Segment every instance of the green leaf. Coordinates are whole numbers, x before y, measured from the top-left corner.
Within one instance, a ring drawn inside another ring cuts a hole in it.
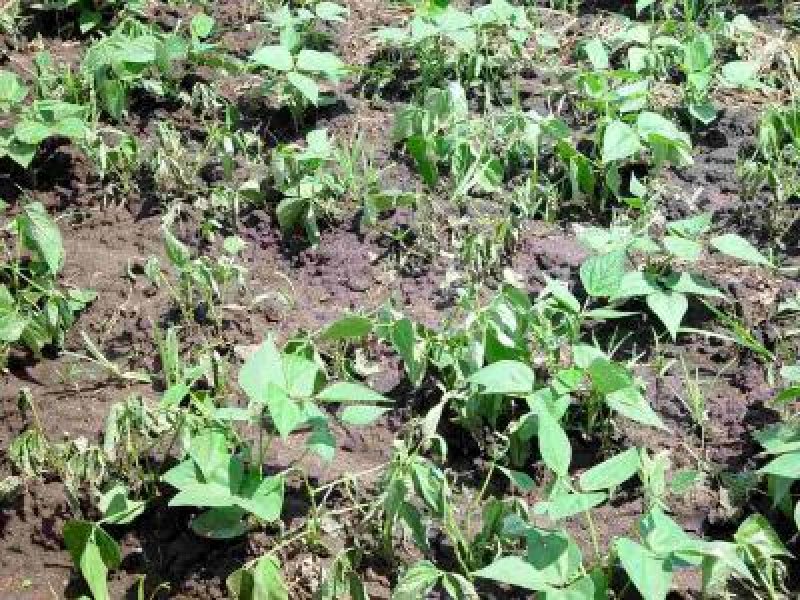
[[[727,255],[746,262],[760,265],[771,266],[772,263],[747,240],[736,234],[729,233],[714,237],[710,240],[710,244],[719,251]]]
[[[25,205],[23,212],[17,219],[24,245],[33,252],[47,265],[49,272],[53,275],[57,274],[63,265],[65,255],[60,231],[57,225],[49,216],[40,201]]]
[[[402,318],[391,325],[390,338],[393,347],[399,353],[403,360],[405,369],[412,385],[416,387],[420,385],[425,374],[426,368],[426,362],[425,345],[416,333],[416,326],[407,318]]]
[[[542,600],[602,600],[610,597],[608,590],[608,584],[603,571],[596,569],[594,571],[577,579],[564,588],[548,590],[542,595]]]
[[[442,575],[441,571],[430,562],[426,560],[422,560],[410,567],[400,578],[396,587],[392,593],[391,600],[418,600],[426,597],[428,593],[433,587]]]
[[[711,124],[717,117],[718,113],[715,107],[710,101],[707,100],[702,102],[692,102],[688,104],[688,110],[690,115],[705,125]]]
[[[640,535],[648,550],[658,556],[663,557],[682,551],[693,543],[692,538],[672,519],[665,514],[661,508],[655,506],[640,518],[639,525]]]
[[[284,495],[284,476],[276,475],[269,477],[265,477],[260,481],[250,497],[246,498],[239,496],[236,497],[236,504],[261,519],[266,522],[273,522],[279,519],[282,511]]]
[[[618,120],[614,120],[606,126],[603,137],[602,154],[602,161],[607,164],[613,162],[623,160],[636,154],[641,148],[638,134],[630,125]]]
[[[628,370],[624,366],[602,357],[593,360],[587,369],[592,380],[593,387],[599,394],[606,395],[633,385],[633,380]]]
[[[763,515],[757,513],[749,516],[739,527],[734,535],[734,540],[740,545],[746,545],[756,549],[759,554],[765,557],[786,556],[791,556],[777,533]]]
[[[590,257],[580,266],[580,278],[583,286],[589,296],[598,297],[607,297],[615,295],[619,288],[625,273],[625,264],[626,256],[625,251],[620,249],[604,254]]]
[[[542,591],[550,587],[540,571],[522,558],[517,556],[506,556],[498,559],[489,565],[471,574],[476,577],[492,580],[502,584],[517,586],[532,591]]]
[[[563,586],[573,579],[581,568],[582,559],[580,549],[574,541],[565,531],[550,531],[529,526],[526,533],[527,561],[536,568],[547,582],[552,585]]]
[[[287,74],[287,79],[292,86],[305,98],[316,107],[319,103],[319,87],[315,81],[309,77],[295,71],[292,71]]]
[[[731,87],[738,87],[746,89],[754,89],[760,86],[758,79],[759,64],[754,61],[743,61],[742,60],[729,62],[723,65],[721,69],[721,78],[725,84]]]
[[[538,415],[538,438],[540,454],[546,465],[558,475],[562,477],[567,477],[572,454],[570,442],[560,423],[546,410],[541,410]]]
[[[434,187],[438,181],[438,174],[436,153],[432,143],[426,138],[419,134],[409,136],[405,143],[406,148],[415,161],[418,170],[426,184],[430,187]]]
[[[714,49],[713,41],[710,35],[704,32],[697,32],[684,46],[684,60],[686,70],[691,73],[704,71],[713,65]]]
[[[653,135],[677,144],[684,144],[691,147],[689,135],[680,130],[674,122],[657,113],[647,111],[643,111],[637,118],[636,126],[640,137],[645,140],[652,142]]]
[[[10,158],[24,168],[27,168],[32,162],[38,148],[36,145],[26,144],[16,139],[15,138],[7,148],[0,148],[0,154],[4,150]]]
[[[113,524],[129,524],[144,512],[146,505],[145,501],[130,500],[128,497],[128,487],[122,484],[118,484],[102,495],[98,504],[98,507],[103,514],[103,522]]]
[[[206,430],[201,432],[192,438],[189,448],[188,453],[207,481],[211,480],[215,472],[227,465],[230,459],[227,447],[227,440],[223,432],[212,430]]]
[[[390,409],[385,407],[362,405],[360,406],[349,406],[344,409],[340,417],[342,421],[351,425],[362,426],[371,424],[379,418]]]
[[[607,494],[603,492],[591,492],[587,493],[563,493],[553,497],[546,501],[537,503],[534,507],[535,514],[543,514],[556,521],[571,517],[577,514],[585,512],[603,503],[607,498]]]
[[[298,225],[302,225],[308,214],[309,204],[306,199],[293,196],[288,196],[281,200],[276,208],[276,214],[281,231],[285,234],[292,233]]]
[[[286,440],[292,432],[305,422],[306,416],[300,406],[286,393],[284,389],[270,382],[267,386],[265,400],[268,411],[275,427],[282,438]]]
[[[655,556],[644,547],[637,543],[626,538],[617,539],[615,544],[618,557],[629,578],[642,596],[644,600],[664,600],[671,588],[672,576],[668,560]]]
[[[532,392],[535,378],[533,370],[527,365],[521,362],[513,360],[501,360],[484,367],[471,375],[467,380],[471,383],[480,387],[483,394],[513,394],[522,395]]]
[[[285,385],[285,379],[283,374],[282,357],[275,344],[273,335],[270,333],[255,352],[247,358],[239,373],[238,380],[240,387],[244,390],[251,402],[266,403],[268,385],[273,384],[281,387]]]
[[[608,53],[602,41],[596,38],[592,38],[584,44],[584,52],[591,63],[594,70],[599,71],[609,69],[610,65]]]
[[[13,343],[19,340],[28,326],[30,321],[15,311],[0,315],[0,341]]]
[[[519,471],[513,470],[500,466],[496,467],[506,475],[513,484],[524,491],[533,491],[536,487],[535,481],[526,473]]]
[[[690,273],[683,272],[679,274],[675,273],[671,274],[663,279],[663,283],[665,287],[674,292],[691,295],[706,296],[720,298],[725,298],[725,295],[717,289],[710,283],[701,277]]]
[[[14,134],[18,140],[25,144],[37,145],[52,135],[50,127],[37,121],[23,119],[16,124],[14,128]]]
[[[608,406],[613,410],[632,420],[636,421],[643,424],[665,430],[667,429],[658,415],[652,408],[638,389],[632,386],[630,386],[608,394],[605,399]]]
[[[75,117],[69,117],[59,121],[52,126],[51,131],[52,135],[64,136],[73,140],[82,140],[88,131],[87,125],[82,119]]]
[[[701,481],[703,477],[701,472],[691,469],[685,469],[674,474],[669,483],[670,490],[674,493],[681,495],[687,492],[692,486]]]
[[[671,221],[667,223],[667,229],[671,234],[690,239],[695,239],[710,229],[712,217],[710,213],[701,213],[697,215],[683,219]]]
[[[446,597],[459,600],[478,600],[479,596],[472,583],[465,577],[457,573],[447,572],[442,575],[441,586],[447,595]]]
[[[696,241],[677,236],[668,236],[663,237],[663,243],[666,250],[674,256],[682,260],[691,261],[696,261],[700,256],[702,252],[702,245]]]
[[[792,480],[800,480],[800,452],[791,452],[777,457],[758,470],[759,473],[788,478]]]
[[[224,506],[210,509],[198,515],[191,520],[190,527],[195,534],[204,538],[223,540],[235,538],[245,534],[248,529],[247,523],[242,520],[245,515],[245,510],[235,506]]]
[[[326,74],[330,78],[335,79],[343,74],[345,65],[337,56],[330,52],[324,52],[308,49],[304,49],[299,52],[296,61],[296,69],[308,72],[318,72]]]
[[[4,70],[0,70],[0,110],[6,111],[18,104],[24,99],[27,94],[27,88],[22,82],[17,74]]]
[[[191,255],[188,247],[176,237],[172,234],[170,230],[164,227],[163,231],[166,253],[171,263],[179,269],[187,266],[191,259]]]
[[[91,537],[87,542],[81,553],[78,564],[81,572],[90,589],[95,600],[102,600],[110,598],[107,583],[108,570],[103,561],[100,550]]]
[[[317,16],[321,19],[331,21],[342,22],[346,21],[345,17],[349,14],[349,9],[333,2],[327,1],[323,1],[316,4],[314,9]]]
[[[213,30],[216,21],[211,17],[203,13],[198,13],[193,16],[190,23],[190,30],[192,37],[199,39],[204,39],[210,36]]]
[[[367,403],[371,404],[378,403],[391,403],[391,400],[369,388],[360,384],[349,382],[338,382],[331,385],[318,394],[316,398],[320,401],[344,403]]]
[[[665,162],[670,162],[679,166],[690,165],[693,161],[691,151],[691,140],[687,133],[682,131],[671,121],[659,114],[647,111],[642,111],[637,118],[637,130],[641,139],[648,144],[656,167],[660,167]]]
[[[251,55],[250,60],[254,64],[280,71],[286,72],[291,71],[294,65],[293,57],[290,52],[286,47],[280,45],[264,46],[257,50]]]
[[[635,448],[631,448],[595,466],[581,474],[579,481],[581,489],[585,491],[592,491],[615,488],[635,475],[640,467],[639,451]]]
[[[330,431],[327,425],[323,427],[315,427],[308,439],[306,443],[308,448],[322,458],[325,462],[330,462],[333,458],[335,454],[336,444],[336,439]]]
[[[95,600],[106,600],[110,598],[107,585],[107,575],[109,569],[117,568],[121,562],[119,548],[115,541],[98,526],[86,521],[73,520],[66,523],[63,530],[64,542],[74,563],[79,569],[90,589]]]
[[[239,569],[230,575],[226,581],[226,586],[233,600],[289,600],[288,590],[282,578],[280,566],[276,558],[270,555],[266,555],[259,559],[251,566]]]
[[[564,283],[557,280],[547,278],[547,286],[542,291],[540,296],[543,297],[550,295],[566,306],[569,310],[575,313],[579,313],[581,308],[579,301],[575,297]]]
[[[647,305],[660,320],[664,324],[673,340],[676,338],[678,330],[685,315],[688,309],[688,300],[684,294],[672,291],[661,291],[648,295],[646,298]]]
[[[174,507],[180,506],[224,508],[230,506],[233,502],[233,495],[227,486],[219,483],[194,483],[182,487],[179,492],[170,499],[169,506]]]
[[[354,339],[359,339],[368,335],[372,330],[372,320],[367,317],[359,315],[346,315],[331,323],[320,335],[320,339],[327,341],[334,341]]]
[[[623,276],[618,289],[611,299],[615,300],[640,296],[646,296],[652,293],[657,292],[661,289],[655,276],[649,273],[642,271],[629,271]]]

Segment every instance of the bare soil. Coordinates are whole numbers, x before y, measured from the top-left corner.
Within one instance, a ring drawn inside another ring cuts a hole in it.
[[[65,282],[97,290],[97,299],[82,315],[68,337],[65,351],[84,353],[79,331],[86,331],[109,358],[129,370],[156,371],[154,328],[169,322],[172,305],[165,291],[127,274],[153,254],[164,259],[158,206],[144,186],[109,207],[86,159],[65,145],[45,148],[28,175],[6,161],[0,163],[0,195],[16,206],[23,196],[42,200],[59,220],[66,246]],[[440,289],[448,263],[442,255],[410,274],[398,271],[381,240],[347,221],[326,226],[318,249],[292,247],[281,236],[269,210],[247,214],[240,234],[248,244],[244,257],[250,297],[268,292],[285,294],[292,302],[267,301],[252,311],[227,315],[221,338],[227,347],[258,343],[269,329],[284,338],[301,329],[316,330],[348,310],[373,309],[390,298],[420,321],[435,326],[450,307],[449,296]],[[650,401],[670,429],[669,434],[627,425],[616,433],[616,444],[673,450],[674,468],[692,467],[699,455],[720,468],[738,470],[751,465],[757,449],[749,435],[777,418],[765,404],[774,392],[757,357],[740,346],[696,337],[662,350],[666,357],[683,357],[707,379],[723,373],[708,391],[710,426],[703,446],[679,398],[685,391],[678,376],[659,377],[643,368]],[[274,532],[259,532],[231,542],[211,542],[195,537],[187,527],[189,513],[154,505],[132,526],[113,530],[123,545],[124,565],[110,577],[113,598],[136,597],[138,576],[146,574],[149,591],[166,582],[161,598],[223,598],[225,578],[243,563],[268,549]],[[110,406],[132,394],[157,396],[159,388],[115,382],[104,373],[64,352],[36,361],[23,353],[14,355],[7,372],[0,373],[0,478],[13,472],[4,450],[26,426],[16,403],[20,389],[28,388],[37,402],[44,428],[51,439],[80,436],[99,442]],[[62,524],[72,517],[60,481],[32,482],[11,505],[0,510],[0,598],[76,598],[83,590],[61,541]],[[757,111],[743,104],[729,107],[715,127],[696,138],[696,166],[665,177],[685,201],[670,204],[673,219],[701,209],[713,211],[716,220],[747,235],[758,235],[759,227],[740,204],[734,165],[740,149],[751,143]],[[387,187],[414,189],[417,179],[393,155],[387,132],[400,101],[374,101],[360,97],[351,80],[341,88],[342,103],[333,111],[321,111],[305,127],[327,127],[336,135],[361,134],[374,149],[378,165],[386,168]],[[398,362],[384,356],[384,371],[370,383],[399,399],[397,407],[381,424],[368,430],[338,432],[342,447],[332,466],[307,461],[311,477],[323,482],[386,462],[392,440],[414,401],[403,387]],[[535,292],[549,275],[579,288],[577,270],[586,253],[576,240],[571,222],[528,224],[509,264]],[[773,342],[768,317],[777,297],[791,285],[753,270],[709,263],[706,276],[735,296],[747,321],[768,348]],[[349,0],[350,19],[334,33],[337,48],[345,62],[368,65],[375,50],[368,33],[401,19],[404,10],[376,0]],[[736,517],[726,514],[716,486],[710,481],[673,504],[676,517],[689,531],[708,536],[732,528]],[[244,55],[258,46],[257,15],[237,0],[212,3],[227,47]],[[4,68],[26,74],[37,46],[51,49],[60,60],[77,61],[85,39],[64,41],[56,35],[38,40],[2,41]],[[188,109],[144,101],[126,127],[146,139],[157,120],[170,120],[186,133],[203,128]],[[307,597],[326,562],[304,548],[289,548],[284,560],[295,598]],[[640,512],[641,498],[623,496],[600,511],[597,524],[601,541],[627,532]],[[247,114],[268,144],[302,138],[287,122],[261,122],[262,114]],[[387,599],[393,577],[378,562],[368,570],[370,594]],[[651,323],[639,316],[619,326],[632,330],[634,340],[649,344]],[[186,14],[180,9],[158,5],[151,16],[168,28]],[[533,76],[527,83],[530,105],[542,104],[546,82]],[[307,503],[299,489],[289,496],[287,520],[297,519]],[[196,221],[182,222],[178,233],[198,250],[204,245],[195,235]],[[301,450],[290,443],[278,449],[272,469],[286,464]],[[680,583],[688,596],[697,591],[699,582],[688,577]],[[583,543],[587,535],[578,521],[570,527]],[[707,315],[695,310],[693,326],[702,326]],[[596,457],[596,450],[586,447],[586,458]],[[346,535],[331,541],[341,548]]]

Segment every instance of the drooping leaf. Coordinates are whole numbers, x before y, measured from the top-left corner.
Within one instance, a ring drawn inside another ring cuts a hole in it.
[[[58,273],[63,265],[65,256],[61,234],[57,225],[48,215],[41,202],[34,202],[25,205],[23,212],[17,220],[23,242],[28,249],[37,254],[40,259],[46,264],[50,273],[54,275]]]

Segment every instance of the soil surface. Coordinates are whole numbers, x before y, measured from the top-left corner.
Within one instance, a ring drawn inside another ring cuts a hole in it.
[[[156,289],[140,272],[148,257],[157,256],[166,265],[161,229],[162,207],[142,181],[125,197],[109,198],[87,159],[64,143],[45,147],[27,174],[7,161],[0,162],[0,195],[15,209],[25,197],[42,201],[59,221],[67,254],[63,282],[97,291],[97,297],[70,332],[63,352],[35,360],[22,352],[12,355],[8,370],[0,374],[0,479],[13,472],[5,450],[30,422],[17,406],[20,390],[27,389],[36,402],[42,426],[51,440],[82,436],[93,443],[101,441],[110,406],[134,394],[156,399],[163,390],[156,384],[134,384],[117,380],[99,367],[77,357],[87,352],[80,332],[85,332],[108,358],[126,370],[154,373],[159,369],[154,331],[170,324],[175,306],[164,287]],[[218,348],[229,353],[260,342],[269,330],[284,340],[301,330],[316,331],[346,311],[372,310],[390,300],[419,321],[434,327],[452,307],[453,297],[443,285],[450,262],[446,252],[424,257],[415,265],[399,267],[382,236],[363,231],[351,217],[324,226],[318,248],[294,247],[282,237],[270,209],[243,214],[239,234],[247,244],[242,261],[247,270],[244,299],[262,298],[250,308],[230,307],[218,336]],[[734,471],[753,465],[757,448],[750,434],[779,418],[766,404],[776,391],[760,359],[742,346],[696,334],[658,348],[662,360],[683,359],[705,382],[709,426],[702,439],[688,417],[679,365],[660,376],[652,366],[643,366],[638,374],[647,382],[648,399],[670,430],[666,433],[627,424],[614,433],[614,443],[621,448],[637,445],[672,450],[673,470],[697,467],[698,461]],[[157,598],[226,598],[225,577],[269,548],[274,532],[259,532],[231,542],[200,541],[187,527],[189,513],[154,505],[133,525],[112,530],[122,546],[124,562],[110,578],[112,598],[135,598],[142,574],[149,592],[166,583]],[[0,514],[0,598],[75,598],[84,591],[59,534],[65,521],[75,517],[59,481],[30,482]],[[679,218],[703,209],[713,212],[715,222],[758,241],[761,225],[746,216],[758,213],[758,206],[742,206],[734,165],[740,152],[752,144],[758,111],[745,100],[730,103],[717,123],[695,138],[695,166],[663,175],[670,195],[668,218]],[[268,146],[300,140],[310,128],[326,127],[338,140],[359,135],[372,150],[386,188],[417,189],[418,179],[395,155],[387,130],[404,99],[372,99],[361,94],[354,76],[338,88],[339,105],[321,110],[297,132],[283,115],[268,114],[264,108],[243,106],[244,121]],[[407,417],[412,402],[396,359],[376,349],[381,370],[369,382],[398,401],[395,409],[374,428],[338,431],[339,453],[331,465],[302,459],[312,479],[323,482],[380,465],[390,459],[391,441]],[[578,269],[587,252],[576,240],[573,221],[527,222],[508,264],[534,294],[549,276],[579,289]],[[773,341],[769,320],[777,301],[797,291],[796,284],[756,269],[734,267],[723,262],[704,264],[704,275],[735,298],[744,321],[769,348]],[[348,0],[350,19],[333,30],[335,49],[348,64],[371,65],[377,46],[369,36],[377,28],[401,22],[408,10],[377,0]],[[688,530],[702,536],[726,531],[732,521],[715,481],[707,481],[671,504],[676,519]],[[45,47],[63,62],[77,64],[88,40],[47,29],[40,37],[2,40],[4,67],[29,78],[34,52]],[[260,44],[255,4],[226,0],[209,5],[223,32],[219,42],[244,57]],[[170,121],[188,140],[204,126],[188,108],[143,98],[124,127],[147,141],[159,121]],[[309,597],[327,562],[304,548],[288,548],[283,565],[294,598]],[[623,495],[599,510],[596,523],[601,543],[628,532],[641,511],[641,497]],[[640,315],[616,325],[633,333],[621,351],[654,357],[650,320]],[[524,81],[526,109],[546,105],[549,80],[534,73]],[[198,219],[190,213],[176,223],[176,233],[198,253],[213,248],[197,235]],[[392,577],[378,562],[368,569],[368,589],[373,598],[388,598]],[[147,15],[167,29],[189,14],[185,9],[158,5]],[[290,463],[302,454],[301,440],[276,447],[274,470]],[[306,502],[297,482],[287,501],[287,527],[303,510]],[[686,576],[678,582],[685,595],[697,594],[699,580]],[[710,326],[707,313],[693,307],[691,327]],[[588,547],[587,530],[578,519],[569,528]],[[235,98],[239,83],[221,81],[221,88]],[[586,466],[597,460],[597,450],[586,446]],[[190,326],[180,334],[190,341],[195,334]],[[347,531],[332,540],[343,548]],[[393,217],[399,224],[408,216],[399,211]]]

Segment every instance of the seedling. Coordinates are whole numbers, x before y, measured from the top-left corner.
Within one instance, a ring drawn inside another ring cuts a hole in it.
[[[0,158],[7,156],[23,167],[28,167],[33,160],[40,145],[49,138],[62,137],[82,141],[89,131],[86,121],[87,110],[82,106],[56,100],[35,100],[28,106],[24,102],[28,94],[28,88],[16,74],[0,70],[0,113],[14,125],[0,128]]]
[[[57,278],[64,265],[65,254],[58,225],[49,217],[42,204],[35,202],[24,206],[21,212],[7,223],[7,228],[13,238],[0,241],[5,262],[0,267],[0,363],[5,362],[10,348],[14,346],[26,347],[38,357],[46,346],[62,347],[66,331],[74,324],[78,313],[91,303],[95,296],[94,291],[64,287],[58,284]]]
[[[288,106],[296,125],[300,123],[307,107],[330,104],[333,100],[328,90],[323,89],[323,85],[334,86],[346,74],[346,65],[333,52],[316,50],[311,46],[317,21],[338,21],[347,10],[330,2],[324,2],[319,5],[316,15],[303,8],[293,14],[288,7],[283,7],[271,16],[271,21],[279,36],[279,43],[264,46],[256,50],[249,58],[249,68],[256,73],[267,73],[261,84],[261,92],[265,95],[277,94],[277,106]]]

